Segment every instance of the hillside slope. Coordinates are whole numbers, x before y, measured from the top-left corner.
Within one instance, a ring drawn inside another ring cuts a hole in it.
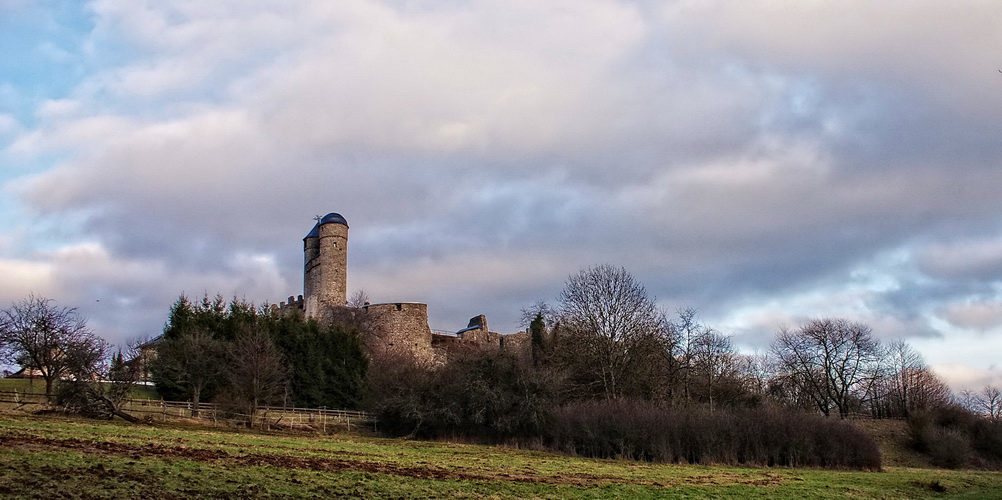
[[[860,419],[851,422],[871,435],[877,443],[882,455],[882,466],[889,467],[934,468],[928,457],[910,448],[909,443],[908,425],[905,420],[887,419],[882,420]]]

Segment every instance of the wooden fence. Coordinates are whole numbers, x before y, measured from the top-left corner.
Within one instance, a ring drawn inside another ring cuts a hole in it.
[[[43,393],[34,393],[19,391],[0,391],[0,403],[4,403],[14,405],[17,409],[25,406],[45,404],[47,401]]]
[[[268,429],[294,429],[315,430],[323,432],[334,429],[364,426],[373,428],[375,424],[374,418],[366,412],[323,408],[302,408],[278,406],[261,406],[253,416],[212,403],[200,403],[196,406],[190,402],[171,401],[148,399],[127,399],[123,405],[121,410],[141,418],[164,421],[172,419],[195,418],[217,422],[240,424],[252,423],[254,427]],[[0,403],[9,404],[17,408],[35,405],[44,405],[48,404],[44,394],[15,391],[0,391]]]

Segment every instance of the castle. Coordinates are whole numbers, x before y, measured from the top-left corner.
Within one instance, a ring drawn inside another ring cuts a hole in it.
[[[530,356],[531,344],[528,333],[502,334],[490,331],[484,314],[473,317],[466,328],[453,333],[434,332],[429,328],[427,304],[414,302],[367,303],[347,305],[347,270],[348,224],[345,218],[337,213],[330,213],[318,220],[304,239],[304,283],[303,294],[280,304],[282,310],[300,312],[321,322],[328,322],[338,317],[351,316],[371,326],[363,331],[363,340],[371,358],[405,358],[420,364],[433,365],[447,362],[450,353],[462,350],[507,350],[526,360]]]

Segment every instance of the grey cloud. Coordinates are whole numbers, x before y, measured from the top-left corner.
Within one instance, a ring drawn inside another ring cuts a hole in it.
[[[994,238],[979,238],[931,245],[922,249],[917,257],[917,261],[920,269],[932,277],[949,280],[954,279],[981,281],[997,281],[1002,280],[1002,239]]]
[[[324,4],[258,4],[264,12],[224,5],[147,6],[121,1],[98,4],[93,51],[124,41],[143,57],[94,74],[18,143],[34,155],[71,151],[56,169],[17,182],[21,199],[44,223],[86,212],[86,222],[71,229],[79,239],[100,241],[116,262],[154,261],[175,278],[156,285],[161,292],[143,293],[161,277],[139,273],[131,283],[113,285],[114,293],[143,305],[131,309],[153,314],[180,291],[244,293],[253,301],[280,300],[300,289],[301,242],[315,215],[338,210],[352,225],[350,285],[385,299],[429,301],[434,323],[447,325],[483,311],[502,332],[516,328],[518,308],[556,295],[567,275],[586,265],[607,262],[628,267],[664,304],[699,307],[711,321],[737,305],[845,285],[853,269],[881,253],[923,243],[918,269],[895,270],[903,287],[865,297],[870,309],[889,318],[881,331],[929,336],[920,312],[980,290],[956,281],[995,279],[994,254],[949,243],[959,234],[982,234],[1002,212],[997,164],[999,94],[971,66],[985,49],[966,45],[962,26],[940,26],[939,9],[924,2],[904,13],[914,26],[899,29],[886,21],[902,7],[849,5],[791,8],[798,16],[766,5],[587,2],[512,5],[504,2],[476,2],[467,6],[357,1],[337,8]],[[249,255],[268,256],[270,278],[254,281],[260,271],[234,264]],[[740,330],[758,345],[778,313]],[[839,15],[871,8],[879,22],[841,23]],[[945,281],[940,287],[909,278],[916,271]],[[915,25],[937,27],[927,40],[911,33]],[[979,33],[992,12],[981,12],[969,25]],[[951,20],[971,17],[946,6]],[[143,321],[138,311],[122,321]]]

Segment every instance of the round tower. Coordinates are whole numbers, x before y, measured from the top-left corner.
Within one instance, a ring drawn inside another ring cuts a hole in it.
[[[346,219],[338,213],[330,213],[320,219],[304,239],[304,304],[305,314],[309,317],[321,317],[323,309],[346,305],[347,293],[346,282],[348,225]]]

